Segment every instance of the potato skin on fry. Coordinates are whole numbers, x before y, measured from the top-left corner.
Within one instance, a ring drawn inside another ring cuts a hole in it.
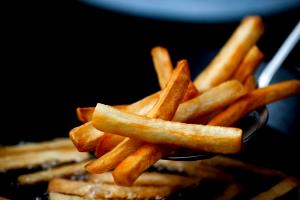
[[[98,103],[93,117],[93,124],[97,129],[117,134],[142,140],[151,143],[163,144],[180,146],[197,150],[219,153],[236,153],[240,151],[242,130],[237,128],[229,128],[213,126],[198,125],[167,121],[159,119],[153,119],[132,114],[117,110],[110,106]]]

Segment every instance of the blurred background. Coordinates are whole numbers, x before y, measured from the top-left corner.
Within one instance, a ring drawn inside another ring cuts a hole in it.
[[[37,141],[62,136],[67,136],[70,129],[80,124],[76,117],[75,107],[94,106],[98,102],[109,104],[127,104],[135,101],[158,90],[159,87],[151,58],[150,49],[158,45],[163,46],[169,50],[173,63],[183,58],[188,59],[193,78],[205,67],[227,40],[245,15],[262,15],[266,29],[258,44],[266,56],[260,70],[269,61],[293,28],[300,19],[300,2],[291,0],[243,1],[151,1],[127,1],[81,0],[69,4],[23,3],[13,8],[4,21],[2,44],[3,67],[1,83],[1,101],[3,118],[1,136],[1,144],[15,144],[21,141]],[[299,122],[300,100],[299,95],[268,106],[270,113],[268,125],[251,142],[248,149],[239,156],[244,159],[299,174],[297,160],[300,150]],[[300,78],[300,48],[298,43],[272,81],[277,82],[283,80]]]

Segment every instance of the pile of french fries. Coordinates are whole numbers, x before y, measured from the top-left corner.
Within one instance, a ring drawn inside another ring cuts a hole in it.
[[[278,177],[277,181],[264,191],[260,191],[249,196],[254,199],[273,199],[281,196],[299,186],[299,179],[279,171],[261,167],[224,156],[215,156],[209,159],[189,162],[164,160],[167,156],[175,154],[183,149],[189,149],[193,151],[232,155],[241,152],[243,131],[236,126],[240,119],[259,108],[271,103],[300,93],[300,80],[290,80],[270,85],[264,88],[257,88],[255,75],[255,71],[263,59],[263,54],[256,44],[264,31],[262,19],[257,16],[247,16],[241,22],[225,45],[207,67],[192,82],[187,59],[179,60],[174,69],[167,49],[159,46],[152,49],[151,54],[161,90],[129,105],[120,105],[110,106],[99,103],[94,107],[77,108],[77,117],[83,124],[70,130],[69,136],[76,148],[74,153],[74,146],[70,147],[71,142],[64,139],[40,144],[29,144],[18,146],[0,148],[0,171],[40,165],[51,162],[64,163],[74,161],[78,162],[54,167],[33,173],[19,176],[18,180],[20,184],[35,184],[42,181],[49,181],[48,190],[50,199],[163,199],[184,188],[196,187],[201,189],[201,183],[206,180],[212,180],[225,186],[222,191],[217,191],[214,199],[231,199],[241,194],[246,190],[244,184],[238,179],[238,175],[227,170],[232,169],[249,171],[264,177]],[[92,152],[97,159],[92,159],[87,152]],[[151,166],[156,171],[148,171]],[[85,173],[79,178],[75,175]],[[52,144],[58,142],[58,147]],[[67,178],[73,175],[76,178]]]
[[[239,120],[251,112],[270,103],[300,93],[300,80],[289,80],[262,88],[256,88],[255,71],[264,57],[262,53],[256,45],[264,30],[262,19],[257,16],[247,16],[242,21],[225,45],[211,62],[196,78],[192,83],[188,63],[185,59],[178,61],[173,70],[171,58],[166,48],[160,47],[153,48],[151,52],[155,69],[157,73],[161,91],[148,96],[143,99],[129,105],[110,106],[99,103],[95,107],[83,108],[77,108],[78,117],[84,124],[70,131],[70,137],[79,151],[95,152],[97,159],[88,163],[85,168],[88,172],[99,174],[111,170],[115,183],[122,186],[131,186],[142,173],[159,160],[183,148],[191,149],[195,151],[223,154],[235,154],[241,152],[242,140],[242,130],[235,126]]]

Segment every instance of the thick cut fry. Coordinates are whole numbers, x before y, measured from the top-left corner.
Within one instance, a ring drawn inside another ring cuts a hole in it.
[[[199,94],[198,90],[197,89],[191,80],[188,86],[188,88],[182,100],[182,102],[184,102],[193,98]]]
[[[230,106],[224,111],[212,119],[208,124],[212,125],[231,126],[240,120],[244,116],[250,112],[258,108],[266,105],[275,101],[277,101],[299,93],[300,91],[300,81],[296,80],[289,80],[291,81],[286,81],[268,86],[268,87],[257,89],[240,99]]]
[[[80,181],[74,181],[57,178],[51,180],[48,186],[48,192],[56,192],[73,195],[76,195],[92,199],[97,198],[127,199],[162,199],[170,195],[176,188],[164,186],[160,187],[156,187],[150,186],[146,187],[140,186],[124,187],[115,185],[105,184],[96,184]]]
[[[183,188],[184,187],[197,186],[195,185],[199,184],[200,178],[198,177],[190,177],[171,174],[162,173],[154,172],[145,172],[137,179],[133,185],[136,186],[166,186]],[[112,175],[109,171],[101,174],[92,174],[89,180],[90,182],[97,183],[114,184],[114,180]]]
[[[125,137],[118,135],[109,133],[105,133],[102,137],[99,138],[96,148],[95,152],[95,156],[98,158],[111,150],[125,139]]]
[[[285,179],[281,181],[277,184],[271,188],[267,191],[261,193],[252,199],[253,200],[262,200],[271,199],[275,199],[285,194],[290,191],[294,188],[298,186],[299,184],[300,183],[298,179],[294,177],[286,177]]]
[[[178,106],[184,95],[190,81],[190,75],[188,67],[187,61],[183,60],[183,61],[178,62],[177,66],[173,73],[167,86],[162,92],[158,101],[150,112],[149,111],[148,117],[155,118],[167,119],[171,119],[174,115]],[[139,147],[143,144],[142,140],[137,140],[128,138],[123,141],[111,151],[94,161],[93,161],[86,166],[87,170],[92,173],[99,173],[104,172],[111,169],[115,167],[124,159],[131,153],[135,151]]]
[[[20,144],[12,146],[6,146],[0,147],[0,156],[5,156],[22,153],[23,154],[27,152],[32,152],[37,151],[54,149],[61,148],[72,148],[73,146],[72,142],[67,138],[58,138],[50,141],[38,142],[33,142],[22,144],[23,145]]]
[[[84,164],[85,166],[86,162],[81,162],[79,163],[69,164],[67,165],[55,168],[50,168],[46,170],[40,171],[34,173],[22,175],[18,177],[18,182],[23,185],[26,184],[33,184],[44,181],[48,181],[55,177],[62,177],[79,174],[83,173],[85,171],[84,168]]]
[[[76,110],[76,112],[78,120],[84,123],[85,123],[92,120],[92,116],[95,108],[93,107],[78,107]]]
[[[264,30],[263,24],[261,18],[257,16],[248,16],[243,19],[241,23],[224,46],[212,61],[206,68],[203,72],[198,75],[194,81],[195,85],[200,92],[202,92],[227,80],[231,77],[239,65],[242,60],[248,52],[258,40],[262,34]]]
[[[173,121],[183,122],[187,122],[202,116],[210,113],[216,110],[223,108],[227,106],[239,98],[247,93],[243,86],[239,81],[235,80],[231,80],[210,89],[198,96],[190,100],[180,104],[174,117]]]
[[[201,151],[205,151],[219,153],[235,153],[239,152],[241,145],[241,140],[242,130],[238,128],[230,128],[214,126],[197,125],[193,124],[187,124],[176,122],[167,121],[159,119],[153,119],[128,113],[113,108],[113,107],[98,103],[95,110],[93,120],[93,124],[97,129],[110,132],[117,134],[142,140],[152,143],[181,146]]]
[[[42,151],[32,152],[24,154],[19,154],[6,156],[0,158],[0,171],[6,171],[12,169],[17,169],[27,167],[33,167],[44,164],[51,163],[56,164],[69,162],[74,161],[78,162],[86,159],[90,156],[89,155],[88,153],[84,153],[78,152],[74,147],[72,148],[54,149],[46,151]]]
[[[256,79],[254,75],[253,77],[252,75],[248,77],[247,78],[244,84],[245,89],[249,92],[250,92],[254,91],[257,87]]]
[[[245,82],[247,78],[248,77],[254,74],[255,71],[263,59],[264,55],[263,54],[258,48],[257,46],[253,46],[247,54],[245,58],[244,58],[242,62],[233,76],[232,80],[233,79],[240,81],[241,83],[245,83]]]
[[[158,47],[160,46],[153,48],[151,51],[152,58],[156,72],[157,73],[159,82],[161,89],[164,89],[166,86],[172,74],[173,70],[173,68],[170,56],[167,49],[162,47]]]
[[[86,122],[86,123],[78,127],[73,128],[69,133],[69,136],[76,148],[81,152],[94,151],[96,147],[98,140],[99,142],[100,137],[104,135],[105,134],[101,131],[100,131],[93,127],[91,120],[90,122]]]

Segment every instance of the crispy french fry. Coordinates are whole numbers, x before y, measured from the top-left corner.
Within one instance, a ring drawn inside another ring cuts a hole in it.
[[[102,137],[99,138],[96,148],[95,153],[96,157],[98,158],[111,150],[125,139],[125,137],[118,135],[109,133],[105,133]]]
[[[239,66],[237,70],[234,74],[232,79],[234,79],[239,81],[244,84],[247,78],[248,77],[254,74],[255,71],[263,59],[264,55],[259,49],[257,46],[253,46],[247,54],[240,65]]]
[[[155,119],[139,116],[114,109],[113,107],[98,103],[95,110],[93,120],[93,125],[98,129],[133,138],[143,140],[147,142],[152,143],[180,146],[197,150],[220,153],[234,153],[239,152],[241,145],[241,138],[242,130],[238,128],[230,128],[214,126],[197,125],[193,124],[187,124],[176,122],[167,121],[159,119]]]
[[[93,107],[78,107],[76,110],[76,112],[78,120],[84,123],[85,123],[92,120],[92,116],[95,108]]]
[[[160,187],[156,187],[150,186],[146,187],[140,186],[124,187],[115,185],[105,184],[95,184],[87,182],[79,181],[74,181],[58,178],[56,178],[51,180],[48,186],[48,192],[56,192],[73,195],[77,195],[83,197],[94,199],[95,198],[101,198],[124,199],[161,199],[167,197],[177,188],[164,186]]]
[[[193,98],[199,94],[198,90],[197,89],[191,80],[188,86],[188,88],[182,100],[182,102],[184,102]]]
[[[23,154],[27,152],[31,152],[45,150],[61,148],[71,148],[73,145],[71,141],[67,138],[58,138],[50,141],[38,142],[33,142],[22,144],[23,145],[20,144],[12,146],[6,146],[0,147],[0,157],[3,156],[5,156],[17,154]]]
[[[190,75],[187,62],[185,60],[178,62],[177,66],[173,73],[167,86],[162,92],[158,101],[150,112],[149,111],[148,117],[154,118],[171,119],[174,115],[179,104],[184,95],[190,81]],[[112,150],[106,154],[94,161],[93,161],[86,166],[87,170],[92,173],[101,173],[111,169],[115,167],[124,159],[131,153],[133,152],[144,143],[142,140],[137,139],[131,139],[127,138],[119,144]]]
[[[298,186],[300,182],[299,181],[297,178],[293,177],[286,177],[285,179],[281,181],[277,184],[273,186],[273,187],[266,191],[261,193],[252,199],[253,200],[260,200],[271,199],[275,199],[281,196],[290,191],[294,188]]]
[[[210,89],[198,96],[190,100],[180,104],[174,117],[173,121],[183,122],[187,122],[210,113],[216,110],[223,108],[227,106],[239,98],[247,93],[243,86],[239,81],[235,80],[230,80]]]
[[[90,156],[89,155],[88,153],[83,153],[79,152],[73,147],[71,148],[53,149],[49,150],[33,152],[28,152],[24,154],[9,155],[0,158],[0,171],[5,171],[13,169],[17,169],[27,167],[33,167],[44,164],[51,163],[56,164],[69,162],[74,161],[78,162],[86,159]]]
[[[172,74],[173,70],[173,68],[170,56],[168,51],[166,48],[160,47],[159,46],[154,48],[151,51],[152,58],[156,72],[158,76],[159,84],[162,90],[163,89],[166,87],[166,86]]]
[[[257,87],[256,80],[255,76],[250,75],[252,76],[247,77],[244,84],[245,89],[249,92],[250,92],[254,91]]]
[[[161,173],[155,172],[145,172],[137,179],[133,185],[136,186],[166,186],[183,188],[185,187],[194,186],[198,184],[200,180],[200,178],[196,177],[190,177],[172,174]],[[98,174],[92,174],[89,180],[90,181],[94,183],[96,183],[115,184],[114,181],[113,177],[111,172],[104,172],[106,173]]]
[[[91,121],[90,121],[88,122],[87,122],[78,127],[73,128],[69,133],[69,136],[76,148],[81,152],[94,151],[96,148],[97,142],[99,141],[100,137],[104,135],[105,134],[101,131],[100,131],[93,126]]]
[[[33,184],[44,181],[48,181],[53,178],[56,177],[63,177],[78,174],[80,174],[84,172],[84,165],[87,163],[85,162],[82,162],[78,163],[70,164],[54,168],[50,168],[46,170],[36,172],[29,174],[25,174],[18,177],[18,183],[23,185],[28,184]]]
[[[300,80],[289,80],[291,81],[286,81],[279,83],[273,84],[264,88],[257,89],[245,96],[240,99],[230,106],[224,111],[212,119],[208,124],[211,125],[232,126],[234,124],[244,116],[250,112],[258,108],[266,105],[275,101],[277,101],[299,93],[300,91]]]
[[[194,82],[199,92],[202,92],[227,80],[231,77],[239,65],[242,60],[253,46],[258,40],[262,34],[264,30],[263,24],[261,18],[257,16],[248,16],[243,19],[241,23],[220,51],[204,71],[197,76]]]
[[[242,185],[237,182],[232,182],[232,183],[228,185],[225,189],[216,199],[217,200],[230,200],[232,199],[242,191]]]

